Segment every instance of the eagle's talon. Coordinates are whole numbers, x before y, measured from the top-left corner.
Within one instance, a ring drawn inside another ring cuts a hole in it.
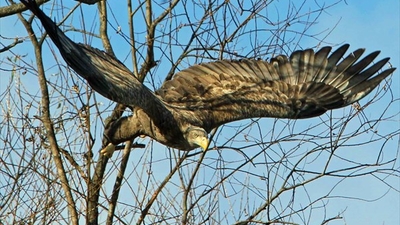
[[[112,157],[113,154],[115,150],[115,145],[111,143],[109,143],[106,147],[101,150],[100,149],[100,154],[101,154],[108,157]]]

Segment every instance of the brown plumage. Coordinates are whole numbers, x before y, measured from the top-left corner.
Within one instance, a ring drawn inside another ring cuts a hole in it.
[[[149,136],[168,146],[184,150],[190,150],[199,146],[205,148],[207,144],[207,133],[218,126],[232,121],[255,117],[267,117],[299,119],[318,116],[329,110],[346,106],[355,102],[367,95],[384,79],[396,69],[390,68],[378,73],[381,68],[388,62],[389,58],[382,59],[374,64],[372,62],[380,52],[376,51],[362,58],[365,49],[359,49],[343,58],[350,45],[345,44],[330,54],[332,47],[324,47],[316,52],[310,49],[293,52],[289,58],[282,55],[273,58],[269,61],[246,59],[236,61],[224,60],[195,65],[179,72],[170,80],[165,82],[154,94],[135,78],[131,72],[118,60],[104,52],[86,45],[77,44],[64,35],[54,22],[41,11],[33,0],[21,0],[41,21],[48,34],[60,51],[67,64],[88,81],[92,88],[104,96],[116,102],[137,107],[134,115],[120,120],[107,133],[112,143],[117,144],[144,134]],[[126,134],[118,135],[126,124],[137,127]]]

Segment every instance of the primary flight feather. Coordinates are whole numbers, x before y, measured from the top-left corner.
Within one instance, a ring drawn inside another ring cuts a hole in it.
[[[255,117],[267,117],[299,119],[318,116],[329,110],[346,106],[360,100],[373,90],[379,83],[393,72],[396,68],[390,68],[379,72],[390,58],[384,58],[373,64],[372,62],[380,52],[376,51],[362,58],[365,49],[359,49],[345,56],[350,45],[346,44],[331,53],[331,47],[324,47],[316,52],[310,49],[293,52],[289,58],[282,55],[273,58],[269,61],[248,59],[238,60],[223,60],[195,65],[179,72],[166,82],[154,93],[137,80],[130,70],[114,57],[104,52],[86,45],[75,43],[64,34],[51,19],[42,12],[34,0],[22,0],[20,1],[38,17],[52,40],[69,66],[88,82],[91,87],[100,94],[116,102],[141,108],[131,120],[132,124],[138,123],[141,128],[133,135],[127,136],[124,140],[145,134],[168,146],[183,150],[190,150],[197,147],[206,148],[208,144],[207,133],[218,126],[233,121]],[[111,144],[118,144],[112,137],[110,133]]]

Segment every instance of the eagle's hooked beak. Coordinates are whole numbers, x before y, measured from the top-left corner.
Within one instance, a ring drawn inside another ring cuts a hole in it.
[[[196,141],[196,144],[202,148],[204,152],[206,150],[207,150],[209,143],[209,139],[208,141],[207,137],[198,137]]]

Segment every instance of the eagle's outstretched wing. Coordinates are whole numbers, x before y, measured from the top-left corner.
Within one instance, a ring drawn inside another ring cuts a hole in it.
[[[376,51],[359,60],[365,49],[358,49],[343,59],[343,56],[349,47],[347,43],[329,55],[331,48],[326,46],[315,53],[310,49],[294,52],[289,59],[285,56],[278,56],[269,62],[260,60],[220,61],[196,65],[176,73],[171,81],[166,81],[156,93],[168,104],[172,107],[194,112],[193,123],[197,123],[207,130],[228,122],[247,118],[258,117],[295,118],[307,118],[320,115],[328,110],[346,106],[362,98],[369,93],[384,79],[396,69],[390,68],[378,73],[381,68],[388,62],[389,58],[383,59],[372,65],[372,61],[381,53]]]
[[[143,86],[134,76],[130,70],[122,63],[119,60],[105,52],[87,45],[74,42],[63,33],[58,27],[38,6],[34,0],[21,0],[21,2],[35,14],[40,20],[48,35],[56,46],[67,63],[75,72],[88,81],[92,88],[96,90],[97,92],[110,99],[121,103],[128,104],[131,99],[139,99],[128,95],[121,90],[129,89],[131,93],[136,93],[137,90]]]
[[[34,0],[20,0],[23,4],[35,14],[40,20],[47,33],[59,50],[62,56],[66,62],[78,75],[87,80],[91,87],[97,92],[109,99],[122,104],[138,106],[144,110],[153,120],[160,128],[170,129],[176,128],[176,124],[171,113],[165,107],[163,103],[145,86],[141,83],[125,65],[113,56],[105,52],[87,45],[75,43],[62,32],[58,27],[38,6]]]

